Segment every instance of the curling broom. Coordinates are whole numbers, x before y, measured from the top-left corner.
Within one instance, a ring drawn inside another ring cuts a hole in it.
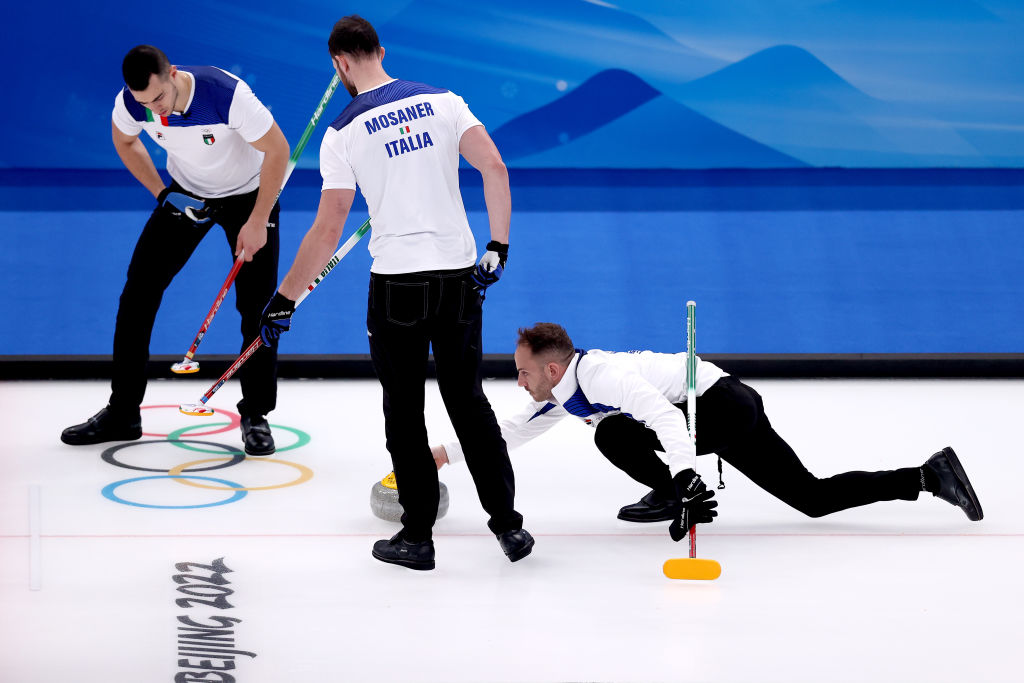
[[[257,336],[247,349],[236,359],[228,369],[200,399],[197,403],[179,405],[179,411],[184,414],[194,416],[212,416],[215,411],[205,405],[208,401],[230,377],[234,375],[244,362],[255,353],[262,344],[262,338]],[[365,234],[370,228],[370,222],[368,218],[353,235],[337,250],[318,275],[298,298],[295,303],[296,310],[305,299],[323,280],[340,261]]]
[[[696,558],[696,524],[689,529],[689,557],[670,559],[663,563],[663,572],[666,577],[673,579],[702,580],[715,580],[721,575],[721,566],[716,560]],[[696,366],[695,343],[695,301],[687,301],[687,397],[688,427],[691,440],[696,448]]]
[[[194,360],[194,356],[201,342],[219,309],[244,261],[245,254],[243,250],[237,257],[230,272],[213,303],[190,348],[181,361],[172,364],[171,371],[176,374],[191,374],[199,371],[199,362]],[[298,162],[327,105],[340,82],[339,76],[335,74],[316,108],[312,117],[289,159],[281,188],[278,192],[279,197]]]

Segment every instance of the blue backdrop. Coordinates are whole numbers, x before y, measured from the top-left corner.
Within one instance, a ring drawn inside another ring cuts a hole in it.
[[[462,95],[488,127],[511,169],[515,212],[508,275],[488,296],[485,350],[508,353],[517,326],[545,319],[563,322],[583,346],[681,349],[683,302],[692,297],[701,305],[701,348],[709,352],[1016,352],[1024,349],[1024,327],[1020,324],[1024,141],[1023,6],[1014,0],[736,0],[720,3],[637,0],[633,2],[382,0],[371,4],[226,0],[179,7],[137,5],[118,17],[78,3],[21,4],[8,10],[4,84],[9,98],[0,128],[0,283],[10,295],[0,354],[108,354],[117,299],[130,253],[152,199],[123,171],[109,141],[109,118],[124,52],[137,43],[159,44],[177,64],[216,64],[244,78],[272,111],[294,146],[332,74],[325,41],[334,20],[358,11],[376,24],[387,53],[384,66],[394,75],[450,88]],[[360,244],[301,310],[285,353],[365,353],[365,293],[369,257]],[[154,334],[153,353],[184,353],[231,263],[224,237],[212,232],[167,294]],[[320,124],[283,199],[282,269],[286,269],[315,211]],[[237,319],[227,304],[202,350],[228,354],[238,350]],[[480,245],[486,240],[478,176],[467,172],[464,192]],[[329,122],[348,100],[340,91],[323,118]],[[363,219],[358,206],[350,230]]]
[[[120,61],[130,46],[145,42],[161,46],[177,64],[216,64],[246,79],[292,137],[300,133],[332,74],[325,44],[332,23],[345,13],[360,12],[377,26],[387,53],[384,64],[393,74],[456,90],[494,134],[511,166],[612,168],[1021,166],[1024,159],[1024,61],[1019,37],[1024,33],[1024,5],[1015,0],[739,0],[725,2],[537,0],[463,2],[450,0],[377,0],[373,3],[311,1],[227,0],[174,6],[138,3],[115,17],[93,5],[60,1],[18,4],[8,10],[4,43],[5,87],[16,106],[6,106],[0,137],[0,167],[117,168],[104,125],[120,83]],[[317,168],[316,145],[304,156],[303,167]]]

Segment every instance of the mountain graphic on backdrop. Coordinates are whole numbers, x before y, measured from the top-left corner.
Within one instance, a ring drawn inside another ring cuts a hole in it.
[[[982,165],[989,162],[950,126],[906,105],[896,104],[873,98],[855,87],[805,49],[783,45],[763,50],[706,76],[672,87],[666,94],[725,126],[814,165],[849,166],[903,166]]]
[[[386,49],[385,68],[403,78],[450,89],[463,97],[477,117],[492,129],[540,106],[604,69],[618,68],[645,75],[690,80],[724,67],[727,62],[679,42],[640,17],[612,6],[580,1],[519,0],[515,3],[460,3],[449,0],[412,0],[378,29]]]
[[[624,167],[679,168],[751,167],[755,168],[807,166],[803,162],[731,130],[669,98],[632,73],[616,68],[596,74],[562,97],[512,120],[493,131],[492,136],[504,158],[518,166],[606,168]]]

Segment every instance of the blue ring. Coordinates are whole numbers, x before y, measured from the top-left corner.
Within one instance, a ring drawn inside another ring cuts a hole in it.
[[[217,506],[235,502],[245,497],[249,491],[241,490],[236,490],[232,496],[222,501],[204,504],[192,505],[156,505],[139,503],[123,499],[114,494],[114,490],[121,485],[143,480],[158,479],[201,479],[220,483],[236,489],[242,488],[240,484],[221,479],[201,476],[168,475],[149,476],[127,479],[112,483],[103,488],[101,492],[103,496],[114,502],[145,508],[162,509],[191,509]]]

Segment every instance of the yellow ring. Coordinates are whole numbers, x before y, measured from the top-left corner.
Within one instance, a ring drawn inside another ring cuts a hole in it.
[[[295,480],[281,484],[257,487],[238,487],[206,485],[187,479],[175,477],[181,475],[185,469],[202,464],[231,460],[231,458],[213,458],[194,461],[178,465],[168,470],[168,475],[175,476],[174,480],[186,485],[215,490],[248,491],[268,490],[288,487],[300,484],[310,480],[313,476],[312,470],[298,463],[261,457],[259,462],[271,462],[290,466],[300,471],[300,476]]]

